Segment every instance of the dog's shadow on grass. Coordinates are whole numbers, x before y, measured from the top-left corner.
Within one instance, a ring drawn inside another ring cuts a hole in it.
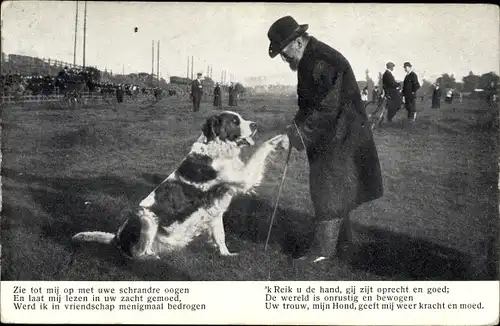
[[[14,199],[4,208],[2,226],[8,226],[2,232],[16,232],[15,228],[21,223],[34,232],[40,232],[43,238],[50,239],[64,249],[66,257],[52,263],[60,264],[60,270],[64,269],[69,261],[72,248],[75,249],[75,262],[80,263],[85,260],[100,261],[97,265],[101,269],[106,268],[113,272],[115,280],[133,275],[143,280],[190,280],[189,274],[176,269],[162,261],[133,262],[122,257],[116,249],[97,244],[89,244],[89,246],[72,246],[70,240],[74,234],[84,231],[101,231],[114,233],[122,221],[120,215],[123,209],[130,203],[137,203],[142,198],[146,196],[152,188],[149,182],[128,182],[121,178],[113,176],[104,176],[83,179],[73,178],[48,178],[40,176],[25,174],[20,174],[15,171],[4,169],[2,174],[9,179],[9,183],[17,183],[27,185],[31,198],[45,213],[41,216],[34,211],[25,216],[19,216],[17,204]],[[93,196],[107,198],[100,202],[89,202],[88,198]],[[8,196],[15,196],[15,192],[7,186],[3,192]],[[47,271],[37,271],[47,277],[49,266],[45,266]],[[43,187],[30,187],[31,184],[43,185]],[[54,278],[64,278],[64,275],[55,275]],[[15,220],[23,219],[22,223]]]
[[[83,179],[73,178],[52,178],[26,174],[21,175],[15,171],[3,169],[3,175],[9,179],[4,190],[4,197],[11,200],[4,205],[2,224],[2,232],[16,232],[16,227],[27,227],[52,240],[70,254],[70,239],[76,232],[96,230],[115,232],[121,221],[119,217],[122,210],[128,204],[133,205],[146,196],[165,176],[155,175],[144,175],[140,178],[127,181],[116,176],[104,176]],[[417,280],[481,280],[497,278],[498,254],[492,247],[487,262],[482,261],[453,249],[379,228],[353,223],[354,237],[361,236],[365,241],[352,241],[344,258],[355,268],[396,279]],[[87,273],[83,269],[89,266],[85,261],[97,261],[96,271],[111,279],[123,279],[132,275],[143,280],[190,280],[188,273],[177,270],[163,261],[132,263],[111,249],[92,245],[76,252],[77,271],[74,277]],[[235,198],[224,218],[227,236],[258,243],[265,243],[273,207],[269,202],[261,198],[244,196]],[[270,243],[278,244],[284,253],[293,257],[298,257],[307,252],[314,237],[314,230],[306,227],[311,216],[305,213],[279,207],[276,216],[271,234]],[[15,188],[17,184],[27,186],[32,200],[47,214],[21,213],[28,211],[13,199],[16,195]],[[98,203],[87,203],[88,195],[109,198]],[[53,263],[61,263],[55,257]],[[110,273],[99,272],[105,269]],[[99,279],[99,273],[94,278]]]
[[[408,235],[396,233],[386,229],[373,227],[352,222],[352,232],[355,236],[348,240],[348,248],[343,254],[343,259],[355,269],[359,269],[373,274],[401,280],[474,280],[497,279],[498,253],[494,248],[494,243],[490,244],[492,252],[489,256],[489,260],[481,261],[462,252],[420,239],[413,238]],[[226,232],[242,239],[260,243],[266,241],[268,229],[273,207],[266,201],[255,197],[250,199],[241,197],[234,200],[225,216]],[[286,255],[298,258],[308,250],[314,236],[314,231],[303,226],[308,224],[303,222],[311,218],[304,213],[278,208],[271,235],[270,242],[278,244]]]

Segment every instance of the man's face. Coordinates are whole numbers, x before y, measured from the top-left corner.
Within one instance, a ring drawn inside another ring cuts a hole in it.
[[[293,71],[297,71],[300,60],[302,56],[303,51],[302,48],[302,42],[298,39],[296,39],[289,44],[282,50],[280,54],[282,59],[289,64],[290,69]]]
[[[411,67],[407,66],[404,67],[405,72],[407,72],[407,73],[411,71]]]

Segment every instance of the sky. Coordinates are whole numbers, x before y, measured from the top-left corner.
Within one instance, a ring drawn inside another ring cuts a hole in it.
[[[233,80],[248,84],[260,77],[263,82],[296,85],[297,76],[279,57],[271,59],[268,55],[267,31],[274,21],[286,15],[292,15],[299,24],[309,24],[309,33],[342,53],[352,65],[357,80],[364,80],[367,68],[371,77],[376,80],[378,72],[384,72],[387,60],[396,63],[394,74],[399,81],[404,77],[403,62],[410,61],[419,78],[433,81],[442,73],[454,74],[459,80],[471,70],[477,74],[493,71],[498,74],[500,57],[499,8],[493,5],[481,4],[345,4],[237,3],[96,2],[88,1],[87,6],[86,64],[120,73],[152,72],[152,41],[160,41],[160,73],[162,77],[187,75],[187,56],[194,56],[194,70],[206,73],[207,64],[212,64],[214,79],[219,80],[223,69],[227,71],[227,76],[234,75]],[[20,54],[73,62],[73,56],[76,1],[3,1],[2,6],[2,53]],[[82,64],[84,2],[80,0],[76,58],[76,64]],[[134,27],[138,27],[138,33],[134,33]]]

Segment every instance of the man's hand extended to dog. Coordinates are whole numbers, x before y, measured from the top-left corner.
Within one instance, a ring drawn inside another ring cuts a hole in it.
[[[286,127],[286,133],[288,137],[289,142],[289,146],[291,146],[299,151],[305,150],[304,149],[304,145],[302,141],[301,136],[298,129],[297,128],[294,124],[292,124]],[[288,149],[288,146],[285,148]]]

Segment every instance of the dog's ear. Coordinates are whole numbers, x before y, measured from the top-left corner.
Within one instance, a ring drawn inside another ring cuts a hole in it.
[[[207,140],[207,142],[213,141],[218,135],[219,137],[221,126],[221,119],[220,117],[216,115],[209,118],[202,127],[202,131]]]

